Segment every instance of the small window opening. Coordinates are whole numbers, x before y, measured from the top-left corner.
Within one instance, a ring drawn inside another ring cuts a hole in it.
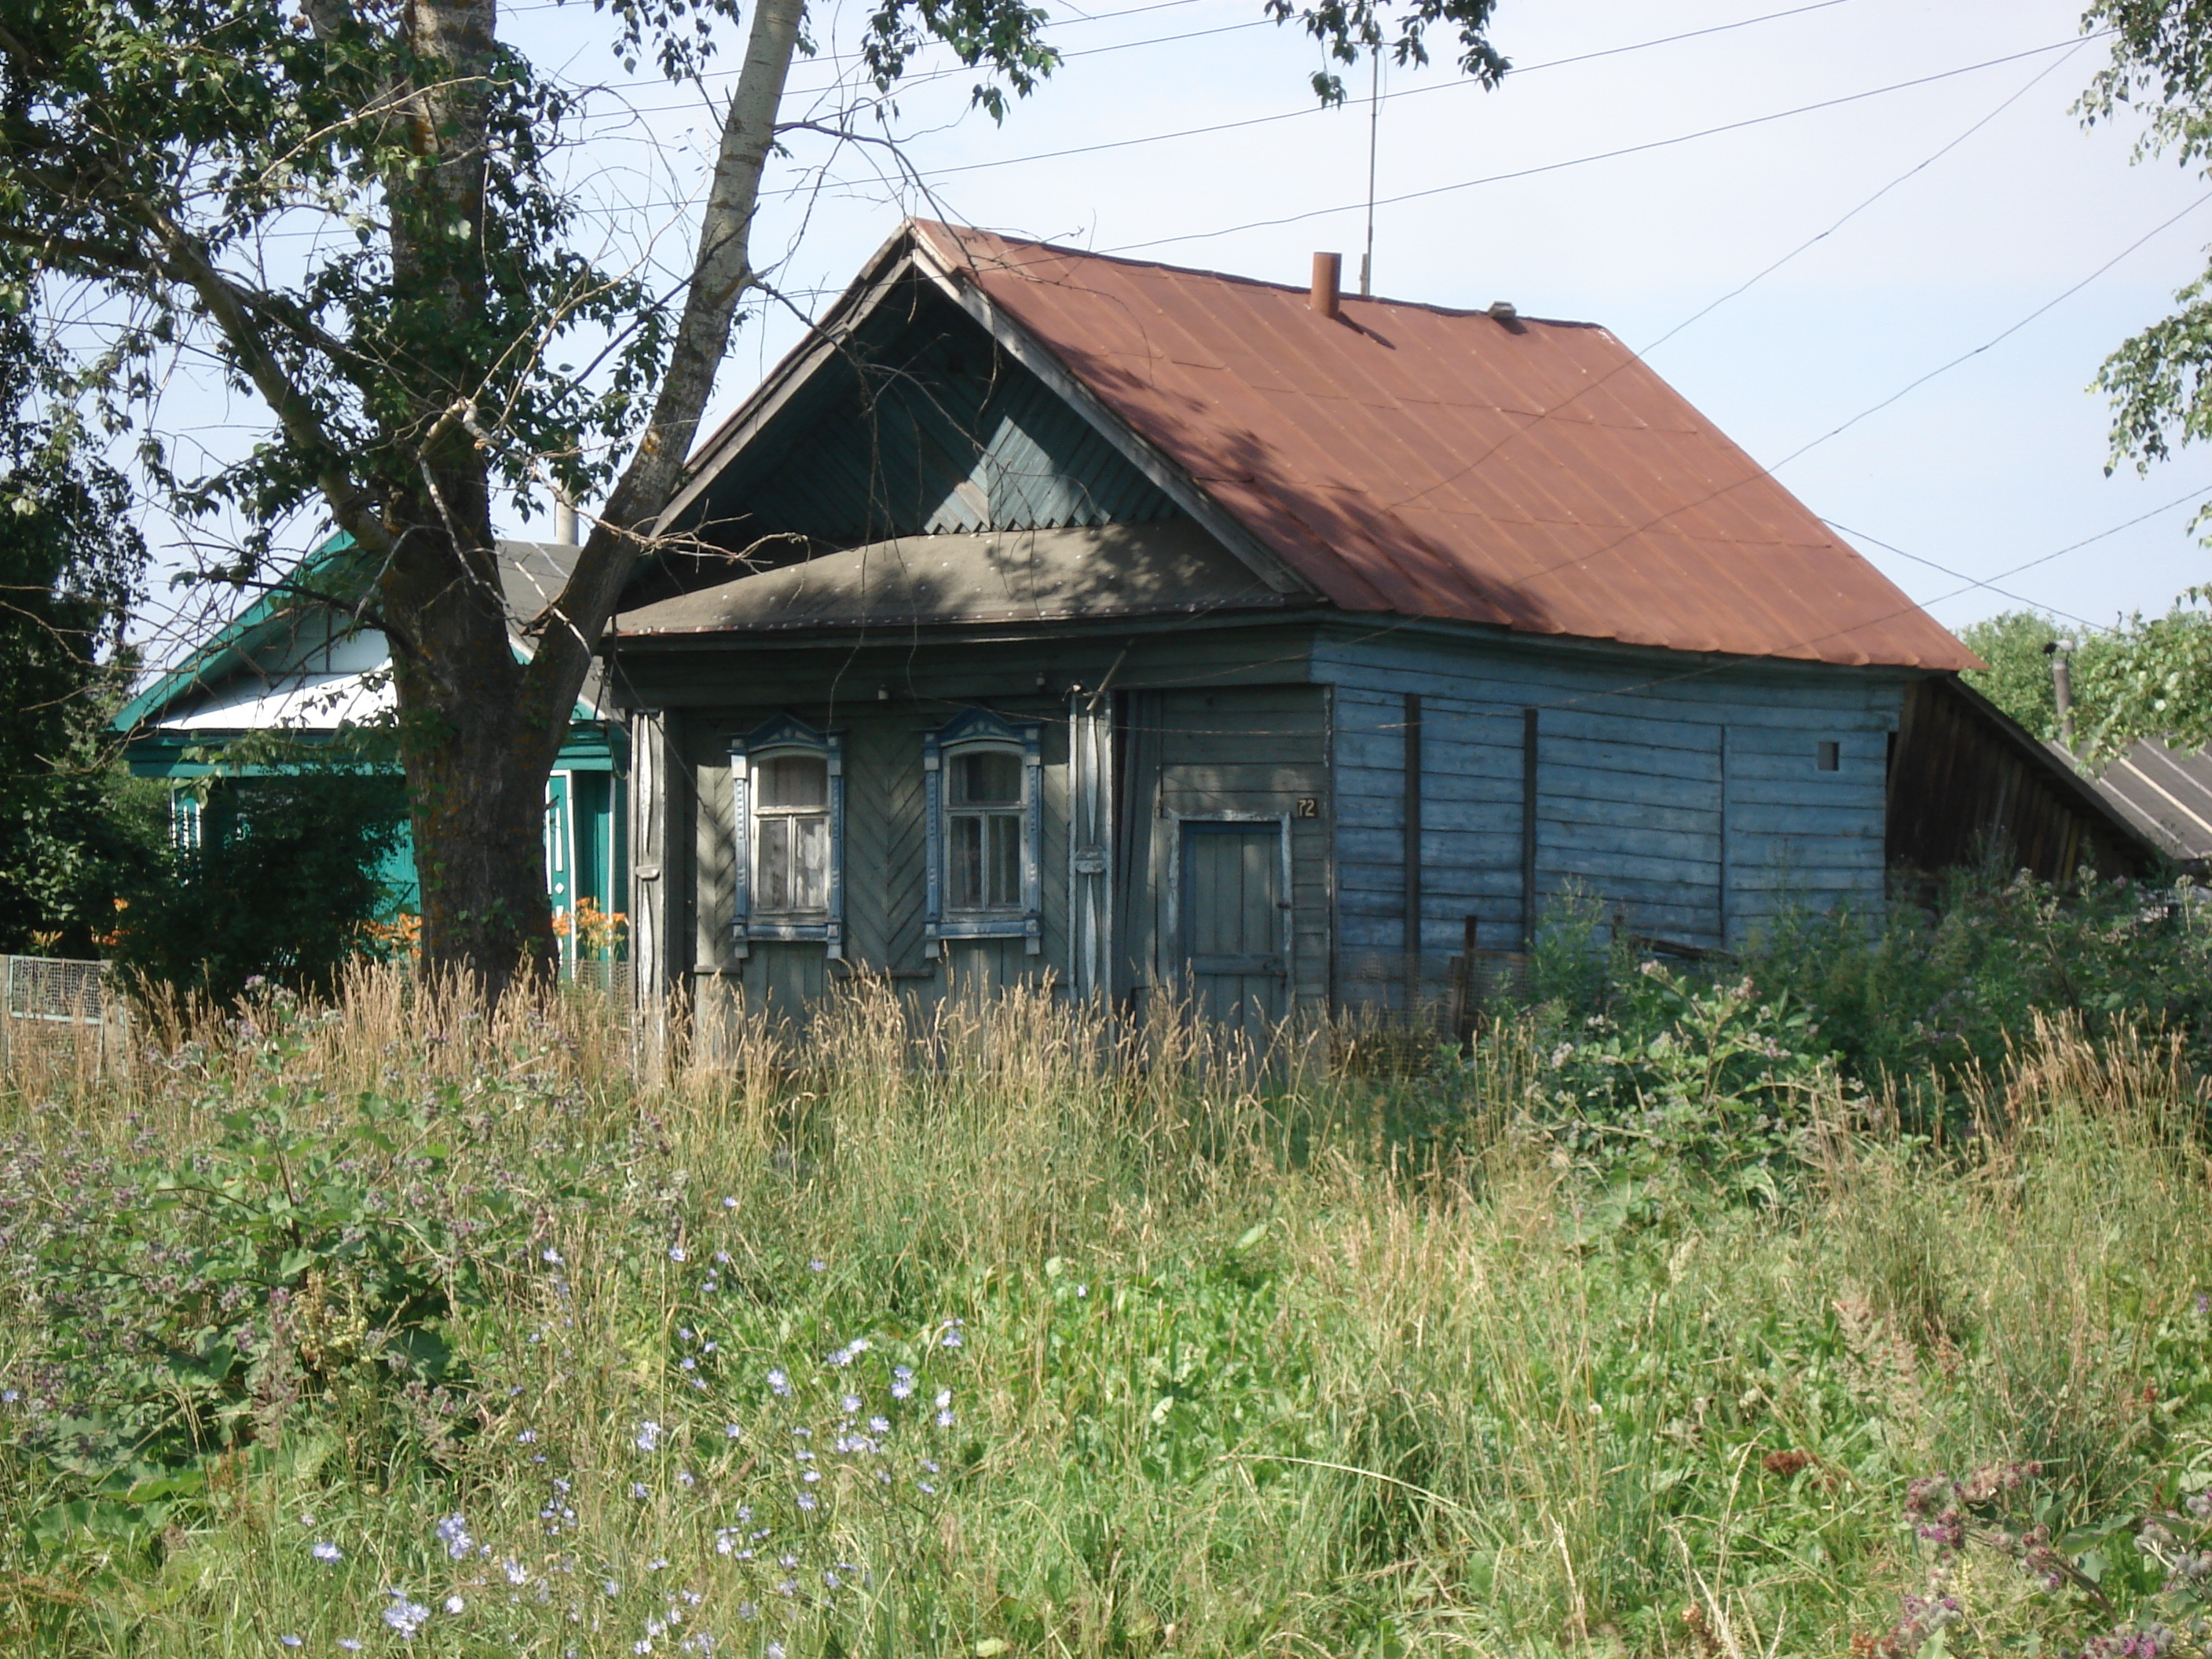
[[[1022,904],[1023,760],[1020,755],[1002,750],[981,750],[957,755],[951,759],[947,809],[947,903],[954,910],[1016,909]]]
[[[1840,745],[1838,740],[1820,740],[1816,746],[1816,769],[1822,771],[1832,772],[1839,770],[1840,758]]]

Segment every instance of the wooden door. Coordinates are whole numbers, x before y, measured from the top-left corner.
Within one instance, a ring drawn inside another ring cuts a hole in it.
[[[1261,1043],[1285,1012],[1287,975],[1281,826],[1276,823],[1186,821],[1182,825],[1180,902],[1184,963],[1194,1003],[1208,1018],[1242,1030]]]

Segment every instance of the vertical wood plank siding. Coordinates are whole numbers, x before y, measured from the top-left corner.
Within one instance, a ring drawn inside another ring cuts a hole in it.
[[[1790,904],[1850,905],[1875,914],[1883,902],[1884,758],[1903,684],[1899,677],[1751,665],[1673,676],[1522,646],[1324,634],[1315,647],[1314,674],[1335,686],[1340,950],[1351,957],[1402,949],[1411,830],[1404,781],[1404,697],[1419,695],[1424,758],[1419,834],[1421,953],[1431,975],[1462,942],[1465,917],[1474,915],[1490,939],[1524,934],[1531,890],[1539,917],[1574,884],[1635,930],[1706,948],[1736,941]],[[1838,744],[1838,769],[1818,770],[1818,744]]]
[[[1887,830],[1888,859],[1917,870],[1930,872],[1993,855],[2008,867],[2025,867],[2044,880],[2070,881],[2085,865],[2107,875],[2145,873],[2149,860],[2087,797],[2088,785],[2075,790],[2045,769],[2033,753],[2033,739],[1971,694],[1947,680],[1930,678],[1913,685],[1905,701],[1896,744]]]
[[[1419,693],[1407,693],[1403,700],[1404,750],[1402,766],[1405,820],[1403,833],[1404,897],[1402,929],[1404,949],[1409,959],[1407,973],[1418,981],[1418,958],[1421,947],[1419,920],[1422,913],[1423,757],[1422,702]]]
[[[1119,861],[1140,878],[1125,886],[1124,954],[1128,988],[1152,990],[1170,984],[1179,975],[1182,935],[1171,919],[1186,895],[1177,891],[1180,824],[1186,817],[1286,823],[1291,860],[1288,988],[1292,1007],[1313,1012],[1328,1006],[1331,946],[1327,829],[1328,778],[1325,698],[1322,687],[1302,684],[1132,693],[1125,700],[1121,736],[1129,761],[1120,785],[1122,836]],[[1300,800],[1313,802],[1313,817],[1298,817]]]
[[[1198,629],[1130,644],[1110,636],[830,652],[757,646],[690,658],[688,699],[673,669],[631,658],[641,695],[685,706],[668,721],[681,763],[668,769],[669,818],[690,823],[669,847],[667,933],[688,969],[779,1008],[796,1009],[826,984],[819,946],[757,947],[740,962],[726,934],[731,850],[726,742],[781,709],[846,735],[846,920],[852,960],[923,997],[1069,971],[1068,686],[1116,673],[1111,708],[1111,995],[1154,992],[1179,973],[1183,943],[1175,929],[1181,823],[1193,817],[1273,823],[1289,857],[1288,995],[1300,1010],[1403,998],[1408,945],[1419,958],[1420,995],[1431,995],[1472,915],[1486,942],[1510,942],[1573,885],[1634,930],[1693,946],[1738,945],[1787,907],[1846,904],[1874,915],[1883,902],[1886,763],[1905,676],[1765,663],[1685,669],[1550,643],[1304,624],[1267,630]],[[921,738],[973,701],[1043,729],[1042,951],[1028,957],[1018,941],[956,945],[935,968],[923,957]]]

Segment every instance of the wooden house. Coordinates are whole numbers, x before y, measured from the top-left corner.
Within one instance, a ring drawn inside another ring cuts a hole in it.
[[[924,995],[1032,979],[1127,1005],[1181,984],[1218,1015],[1251,1020],[1434,994],[1462,947],[1517,950],[1562,896],[1578,889],[1608,923],[1692,952],[1736,945],[1787,905],[1882,907],[1893,746],[1908,692],[1977,660],[1601,326],[1340,295],[1331,255],[1304,289],[1077,252],[916,222],[902,226],[814,331],[707,443],[604,647],[611,694],[631,712],[635,942],[641,982],[722,988],[794,1011],[842,975],[881,973]]]
[[[332,538],[302,561],[298,575],[256,600],[198,649],[147,685],[114,719],[132,775],[169,782],[173,831],[182,840],[198,839],[206,781],[252,774],[227,757],[231,745],[251,732],[283,732],[312,750],[345,726],[368,727],[388,722],[395,708],[388,642],[378,629],[360,626],[329,601],[347,590],[349,538]],[[629,889],[624,787],[626,731],[600,708],[600,676],[595,672],[580,703],[547,787],[545,842],[549,907],[559,921],[586,898],[602,911],[619,912]],[[506,605],[519,629],[558,592],[579,551],[573,543],[501,542],[498,549]],[[410,837],[404,837],[381,873],[396,911],[413,911],[420,903]],[[578,947],[574,929],[562,930],[563,955],[574,958]]]

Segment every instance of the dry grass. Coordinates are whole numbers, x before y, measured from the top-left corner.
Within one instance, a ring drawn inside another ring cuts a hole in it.
[[[2048,1459],[2069,1504],[2108,1505],[2174,1460],[2211,1452],[2212,1400],[2182,1374],[2212,1356],[2190,1310],[2212,1276],[2199,1087],[2171,1048],[2131,1034],[2097,1047],[2062,1023],[2029,1032],[1970,1145],[1932,1153],[1834,1110],[1789,1202],[1760,1207],[1685,1182],[1624,1198],[1515,1125],[1528,1068],[1508,1032],[1445,1085],[1330,1073],[1319,1038],[1259,1057],[1188,1019],[1131,1034],[1066,1002],[1019,994],[919,1016],[882,986],[859,985],[806,1035],[726,1012],[642,1034],[601,1001],[520,997],[490,1015],[454,994],[365,972],[331,1011],[155,1011],[126,1073],[60,1065],[17,1080],[15,1131],[50,1160],[13,1202],[58,1202],[57,1172],[88,1145],[182,1161],[244,1103],[274,1099],[335,1145],[356,1133],[362,1094],[413,1103],[418,1139],[451,1148],[429,1207],[464,1218],[497,1194],[520,1230],[485,1257],[487,1292],[453,1321],[472,1390],[434,1458],[356,1396],[306,1397],[278,1413],[229,1486],[146,1557],[85,1538],[53,1554],[10,1544],[0,1582],[52,1652],[264,1653],[288,1633],[326,1653],[340,1636],[390,1644],[377,1616],[394,1585],[433,1610],[416,1645],[435,1652],[629,1653],[710,1630],[724,1651],[1190,1654],[1838,1652],[1886,1629],[1919,1571],[1898,1500],[1916,1475],[2010,1456]],[[842,1389],[884,1411],[894,1362],[955,1393],[953,1430],[901,1416],[893,1501],[864,1490],[861,1458],[832,1458],[834,1503],[801,1513],[793,1451],[841,1434]],[[1950,1651],[1996,1650],[2047,1617],[1991,1568]],[[0,1316],[0,1370],[27,1375],[46,1336],[29,1302]],[[742,1502],[777,1530],[752,1563],[716,1551]],[[19,1466],[0,1489],[15,1537],[55,1482]],[[431,1528],[458,1509],[495,1558],[447,1561]],[[1412,1151],[1393,1127],[1411,1103],[1463,1129]],[[765,1551],[789,1546],[812,1579],[786,1598]],[[557,1471],[575,1516],[550,1536],[540,1516]],[[865,1334],[866,1357],[825,1369],[823,1355]],[[307,1558],[315,1536],[344,1546],[336,1569]],[[670,1626],[668,1591],[702,1598]]]

